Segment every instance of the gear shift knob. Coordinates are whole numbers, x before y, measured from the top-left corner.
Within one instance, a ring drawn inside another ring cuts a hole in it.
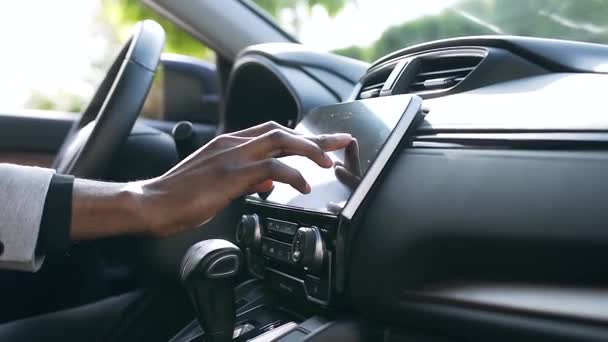
[[[235,321],[235,307],[234,284],[235,278],[239,272],[241,264],[241,252],[239,248],[226,240],[212,239],[193,244],[183,257],[181,268],[181,279],[191,298],[201,326],[204,332],[205,342],[223,342],[232,340]]]

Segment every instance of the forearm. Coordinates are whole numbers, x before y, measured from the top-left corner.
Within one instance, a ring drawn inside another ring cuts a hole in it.
[[[339,134],[305,137],[275,123],[268,123],[229,135],[222,135],[204,146],[163,175],[147,181],[127,183],[110,183],[78,180],[74,183],[70,239],[75,240],[90,239],[117,235],[146,233],[154,236],[163,237],[202,225],[233,201],[244,194],[272,187],[272,180],[286,183],[303,193],[310,193],[310,187],[299,171],[280,162],[275,158],[287,155],[299,155],[310,159],[322,167],[328,168],[333,166],[333,161],[325,152],[345,148],[353,141],[349,134]]]
[[[128,234],[136,234],[144,232],[146,228],[145,220],[146,210],[142,207],[140,199],[141,195],[140,183],[110,183],[76,179],[74,183],[70,237],[73,240],[82,240]]]

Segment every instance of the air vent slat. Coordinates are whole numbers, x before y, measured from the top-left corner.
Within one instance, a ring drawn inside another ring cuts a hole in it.
[[[359,98],[361,99],[365,99],[377,97],[379,96],[381,89],[379,88],[375,88],[377,89],[372,89],[364,91],[361,92]]]
[[[414,93],[418,93],[428,91],[435,91],[451,89],[459,84],[478,66],[482,59],[482,56],[443,56],[439,55],[422,59],[420,71],[419,71],[407,92]]]
[[[485,51],[470,49],[457,49],[448,51],[434,51],[410,57],[400,58],[380,69],[373,71],[363,78],[361,90],[358,98],[367,98],[408,93],[412,94],[439,93],[448,91],[456,87],[468,77],[477,67],[485,57]],[[393,77],[398,77],[389,81],[392,86],[387,87],[386,83],[394,69]],[[406,64],[410,64],[402,69],[397,67]],[[399,75],[396,70],[400,70]]]
[[[363,92],[368,90],[377,89],[381,89],[383,87],[384,83],[384,82],[380,83],[374,84],[367,86],[365,86],[361,91]]]
[[[422,73],[418,74],[418,77],[435,77],[439,76],[440,77],[444,75],[459,74],[465,73],[467,74],[471,72],[474,68],[475,67],[464,67],[466,68],[450,69],[437,71],[429,72]]]
[[[386,81],[393,70],[395,65],[394,64],[373,73],[366,75],[362,81],[362,87],[358,98],[364,99],[365,98],[371,98],[380,96],[380,91],[383,87]]]

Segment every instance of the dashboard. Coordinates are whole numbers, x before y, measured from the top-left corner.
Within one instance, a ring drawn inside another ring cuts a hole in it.
[[[400,145],[411,133],[422,117],[420,98],[416,96],[400,95],[387,100],[379,99],[356,100],[317,108],[309,113],[295,128],[296,132],[303,134],[325,134],[339,132],[352,134],[354,140],[343,150],[328,153],[334,162],[334,168],[322,169],[306,158],[299,156],[288,156],[279,159],[285,164],[298,170],[309,180],[312,190],[309,194],[301,194],[285,184],[277,183],[269,193],[246,196],[247,213],[243,215],[236,230],[236,241],[243,247],[248,258],[248,267],[251,273],[278,290],[286,291],[292,295],[326,306],[332,305],[339,289],[344,289],[344,271],[347,251],[345,241],[349,238],[351,224],[359,214],[373,187],[379,183],[382,173]]]
[[[356,184],[337,207],[328,208],[333,194],[320,196],[322,206],[304,201],[292,206],[279,185],[274,193],[246,197],[232,208],[231,237],[245,250],[248,272],[288,300],[308,305],[319,312],[354,312],[371,320],[411,325],[467,340],[503,334],[514,339],[527,335],[561,338],[558,326],[586,327],[606,339],[608,332],[592,330],[608,321],[607,306],[589,305],[591,298],[600,299],[598,289],[607,285],[608,233],[604,226],[608,219],[608,119],[604,93],[608,86],[608,46],[527,37],[487,36],[445,40],[404,48],[369,65],[327,53],[310,51],[297,44],[264,44],[247,48],[237,59],[227,86],[227,99],[222,115],[222,131],[227,132],[271,120],[302,130],[317,118],[315,130],[322,133],[343,130],[326,117],[355,103],[372,101],[386,105],[402,97],[421,100],[415,118],[399,136],[398,142],[369,188]],[[361,189],[363,199],[350,216],[343,213],[351,193]],[[304,174],[315,175],[314,165],[299,165]],[[378,133],[374,125],[367,125],[360,134]],[[398,115],[405,110],[391,109],[385,116]],[[477,326],[473,329],[462,329],[458,326]],[[520,324],[524,316],[531,324]]]

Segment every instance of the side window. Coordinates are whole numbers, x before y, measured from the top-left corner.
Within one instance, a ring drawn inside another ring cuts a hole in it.
[[[145,19],[157,20],[166,31],[165,53],[168,53],[169,66],[161,66],[142,112],[143,117],[162,119],[172,115],[167,113],[166,88],[168,81],[175,82],[175,69],[184,69],[205,67],[213,70],[214,52],[169,21],[157,15],[137,0],[93,0],[73,1],[69,0],[41,1],[26,0],[0,4],[0,37],[3,47],[0,59],[0,111],[17,113],[21,110],[47,110],[78,113],[82,111],[136,22]],[[181,109],[181,111],[196,113],[200,108]]]
[[[285,29],[306,45],[354,58],[370,62],[399,49],[416,44],[454,37],[484,35],[517,35],[576,40],[604,44],[608,43],[608,31],[606,27],[607,0],[582,1],[578,0],[543,0],[527,1],[499,0],[294,0],[246,0],[253,2],[270,14]]]

